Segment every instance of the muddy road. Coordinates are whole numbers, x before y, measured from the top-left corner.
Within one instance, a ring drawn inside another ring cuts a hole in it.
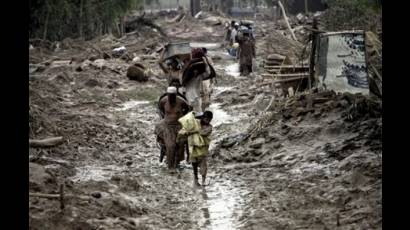
[[[84,65],[81,71],[71,63],[61,61],[72,57],[70,49],[53,53],[60,61],[52,61],[36,78],[30,80],[30,139],[62,135],[65,139],[65,144],[45,149],[29,148],[30,172],[30,192],[56,194],[60,184],[64,184],[66,193],[74,196],[66,199],[65,210],[59,210],[59,200],[30,197],[30,229],[381,229],[381,115],[371,112],[380,107],[359,96],[333,94],[328,97],[328,102],[315,107],[315,111],[284,117],[286,111],[299,109],[291,106],[306,99],[296,96],[292,99],[275,98],[269,85],[259,84],[265,80],[259,76],[260,70],[248,77],[239,76],[237,63],[221,46],[222,26],[210,26],[199,21],[203,25],[195,30],[185,21],[184,29],[175,24],[169,25],[168,40],[177,40],[184,36],[190,38],[191,46],[207,47],[218,75],[212,95],[212,103],[209,109],[214,112],[212,141],[207,183],[204,188],[194,188],[191,165],[187,164],[176,174],[169,174],[164,163],[159,163],[159,150],[154,137],[154,125],[159,119],[155,105],[156,100],[166,88],[166,81],[160,77],[154,77],[144,84],[128,80],[124,74],[129,63],[120,59],[96,60]],[[353,118],[345,118],[346,111],[352,113],[351,106],[359,101],[368,105]],[[151,68],[154,75],[161,76],[154,59],[146,58],[144,63]],[[135,48],[137,55],[143,55],[146,50]],[[266,43],[265,38],[257,36],[257,43]],[[157,34],[154,41],[163,41]],[[260,65],[263,55],[256,60]],[[128,38],[117,43],[132,41]]]

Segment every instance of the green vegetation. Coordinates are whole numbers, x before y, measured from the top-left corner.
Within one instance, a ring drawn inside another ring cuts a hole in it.
[[[29,28],[29,37],[45,39],[53,41],[57,40],[61,40],[67,37],[82,37],[86,39],[90,39],[96,36],[115,31],[122,33],[120,24],[123,17],[130,11],[135,9],[139,9],[143,7],[143,0],[29,0],[30,19]]]
[[[331,30],[358,29],[369,30],[377,33],[377,30],[381,30],[381,16],[382,6],[380,0],[326,0],[329,8],[325,13],[324,21],[326,25],[326,30]]]

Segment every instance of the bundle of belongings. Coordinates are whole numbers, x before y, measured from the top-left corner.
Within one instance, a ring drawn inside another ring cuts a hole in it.
[[[205,63],[204,62],[203,58],[208,59],[205,54],[206,51],[202,48],[193,48],[191,53],[192,57],[192,58],[188,63],[185,68],[182,75],[182,85],[185,86],[187,82],[189,82],[192,78],[204,73],[206,70],[207,64]],[[203,78],[202,80],[207,80],[215,77],[216,73],[212,65],[209,65],[210,70],[211,74]]]

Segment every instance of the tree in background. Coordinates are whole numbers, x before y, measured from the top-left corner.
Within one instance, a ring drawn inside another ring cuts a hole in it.
[[[382,10],[381,5],[381,1],[375,0],[327,0],[325,1],[329,8],[325,13],[323,18],[325,23],[326,29],[335,31],[339,30],[352,29],[356,29],[369,30],[378,33],[381,28]]]
[[[67,37],[82,37],[86,39],[90,39],[96,36],[108,33],[112,33],[114,29],[121,35],[123,31],[122,25],[123,18],[129,11],[143,7],[143,0],[29,0],[30,17],[29,32],[30,38],[40,38],[53,41],[57,40],[61,40]]]

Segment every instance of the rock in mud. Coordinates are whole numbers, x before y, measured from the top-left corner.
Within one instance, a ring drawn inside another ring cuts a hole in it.
[[[261,148],[262,146],[265,142],[265,138],[258,138],[252,142],[249,146],[252,148],[257,149]]]
[[[274,149],[278,149],[282,147],[282,144],[280,143],[278,143],[273,146]]]
[[[75,71],[80,72],[84,70],[82,66],[83,65],[78,65],[75,67]]]
[[[115,175],[111,177],[112,182],[113,181],[118,181],[116,182],[121,181],[121,177],[117,175]]]
[[[100,192],[94,192],[90,195],[93,197],[97,199],[101,198],[102,196]]]
[[[86,60],[83,62],[77,67],[76,68],[75,70],[78,71],[83,71],[87,69],[91,64],[92,62],[90,60]]]
[[[134,63],[138,63],[142,61],[143,60],[139,57],[137,56],[133,58],[132,61]]]
[[[107,64],[106,60],[102,59],[98,59],[96,60],[90,64],[100,69],[102,69],[107,68]]]
[[[89,57],[88,60],[92,61],[92,62],[100,58],[99,57],[98,55],[93,55]]]
[[[245,140],[249,137],[249,134],[241,133],[230,137],[225,138],[222,140],[221,147],[225,148],[229,148],[236,144],[237,143],[239,143]]]
[[[107,88],[112,89],[117,88],[121,85],[117,82],[115,81],[110,81],[110,82],[107,86]]]
[[[137,67],[136,63],[135,65],[130,66],[127,71],[127,75],[128,79],[137,81],[142,82],[144,82],[148,80],[148,76],[145,73],[145,69],[143,66],[139,65]]]
[[[267,139],[266,140],[267,144],[269,142],[276,142],[280,140],[279,136],[275,134],[271,135],[268,135]]]
[[[116,48],[112,50],[112,56],[114,57],[118,57],[116,58],[123,56],[121,55],[125,54],[126,50],[127,49],[123,46]]]
[[[111,204],[107,204],[108,207],[110,207],[105,214],[107,216],[113,217],[130,216],[140,216],[147,213],[147,209],[138,207],[137,206],[128,200],[126,200],[120,197],[115,197],[111,202]]]
[[[97,86],[101,86],[101,83],[98,81],[94,79],[92,79],[88,80],[85,84],[85,86],[92,88]]]

